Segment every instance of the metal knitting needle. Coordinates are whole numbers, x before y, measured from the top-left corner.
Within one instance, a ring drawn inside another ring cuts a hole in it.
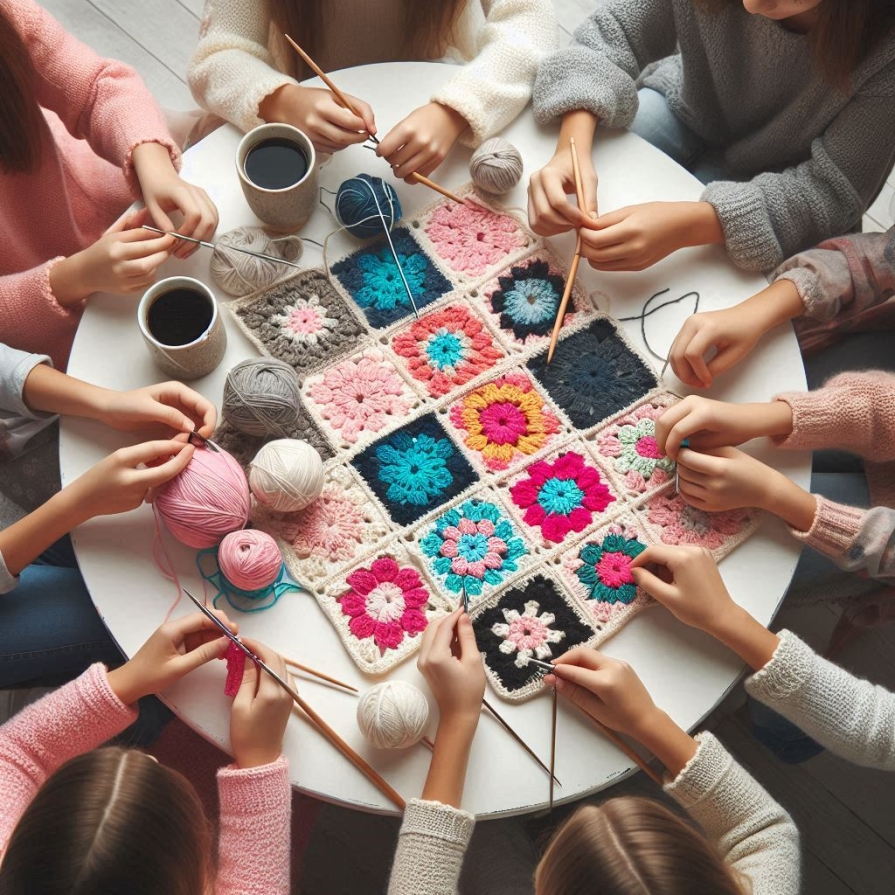
[[[505,720],[487,700],[484,696],[482,701],[483,705],[500,725],[517,741],[544,771],[550,775],[557,785],[562,786],[561,782],[552,773],[550,769],[525,742],[520,736]]]
[[[678,466],[676,462],[675,467],[675,491],[679,494],[679,479]],[[680,448],[689,448],[690,444],[688,438],[683,438],[680,444]]]
[[[552,689],[552,727],[551,744],[550,767],[549,802],[549,806],[548,811],[552,812],[554,801],[554,780],[556,779],[554,775],[556,751],[557,715],[557,691],[555,685]]]
[[[228,251],[234,251],[254,257],[291,267],[299,270],[303,269],[300,265],[278,257],[230,245],[226,246],[219,246],[216,244],[179,234],[173,231],[165,231],[145,224],[141,227],[157,234],[173,236],[178,239],[196,244],[213,250]]]
[[[193,444],[193,438],[197,439],[201,445],[205,446],[217,453],[221,453],[222,449],[215,442],[199,433],[197,429],[188,435],[188,444]]]
[[[464,608],[464,612],[468,615],[469,611],[469,603],[467,591],[464,578],[461,584],[462,590],[462,599]]]
[[[532,657],[528,657],[527,660],[528,663],[534,664],[551,672],[553,672],[555,668],[554,664],[542,661],[538,659]]]

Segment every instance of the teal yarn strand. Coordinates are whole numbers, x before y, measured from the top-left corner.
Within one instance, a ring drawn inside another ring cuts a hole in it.
[[[381,179],[364,173],[343,182],[337,191],[335,205],[335,214],[338,221],[350,234],[361,239],[368,239],[381,235],[382,225],[377,208],[377,200],[390,232],[401,218],[402,210],[397,194],[392,186]]]
[[[273,607],[286,592],[299,591],[303,589],[290,579],[283,563],[278,578],[271,585],[254,591],[240,589],[228,581],[220,569],[217,558],[218,547],[198,550],[196,561],[198,570],[202,578],[215,589],[215,595],[212,600],[213,607],[217,609],[219,600],[224,599],[231,608],[244,613],[264,611]]]

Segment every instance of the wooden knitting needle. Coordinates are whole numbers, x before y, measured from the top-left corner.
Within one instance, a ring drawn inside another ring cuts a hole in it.
[[[166,231],[144,224],[141,228],[158,234],[169,235],[181,240],[193,243],[209,249],[225,252],[230,250],[297,269],[302,270],[302,266],[282,258],[230,245],[220,246],[213,243],[186,236],[173,231]]]
[[[551,743],[550,766],[549,797],[549,806],[548,811],[552,812],[554,801],[554,782],[555,778],[554,773],[555,768],[556,746],[557,722],[557,693],[555,685],[552,689],[552,724]]]
[[[339,104],[359,117],[362,117],[348,99],[327,75],[299,45],[288,35],[284,35],[285,38],[308,66],[323,82],[333,94]],[[459,204],[466,204],[462,198],[424,176],[417,173],[410,174],[411,179],[428,187]],[[371,139],[378,144],[379,140],[371,134]]]
[[[579,265],[582,242],[580,227],[577,236],[575,252],[570,268],[565,288],[558,310],[552,333],[547,355],[547,364],[551,362],[555,350],[563,320],[575,281]],[[576,147],[574,137],[570,137],[570,146],[578,205],[583,214],[585,202]]]
[[[482,701],[483,705],[500,725],[513,737],[544,771],[551,775],[557,785],[562,786],[561,782],[553,775],[552,771],[525,742],[521,737],[501,716],[487,700],[484,696]]]

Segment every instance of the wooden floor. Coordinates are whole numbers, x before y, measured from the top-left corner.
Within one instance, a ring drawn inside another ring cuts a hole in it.
[[[803,836],[805,891],[811,895],[890,895],[895,885],[895,775],[854,767],[825,753],[797,766],[783,765],[752,737],[747,708],[740,689],[708,721],[722,740],[796,818]],[[196,41],[203,0],[48,0],[44,4],[69,29],[99,53],[129,62],[140,72],[164,108],[184,110],[195,106],[185,82],[185,68]],[[872,630],[839,658],[843,665],[895,691],[895,627]],[[816,645],[823,647],[837,617],[830,608],[786,610],[778,620],[803,634]],[[556,0],[563,45],[570,43],[572,31],[601,0]],[[893,224],[895,179],[891,179],[865,219],[865,230],[885,229]],[[358,883],[345,891],[370,891],[366,884]],[[639,777],[627,785],[635,789],[646,785]],[[324,884],[318,890],[335,892]]]

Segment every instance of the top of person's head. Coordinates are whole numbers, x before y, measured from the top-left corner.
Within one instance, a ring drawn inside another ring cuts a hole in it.
[[[76,757],[62,766],[45,782],[16,825],[0,867],[0,894],[5,895],[134,895],[195,895],[204,891],[211,876],[212,833],[195,790],[183,776],[162,766],[141,752],[119,748],[104,748]]]
[[[555,833],[535,873],[536,895],[699,895],[749,895],[751,888],[747,880],[739,877],[721,858],[717,851],[699,830],[656,800],[622,796],[598,805],[586,805],[576,811]]]

